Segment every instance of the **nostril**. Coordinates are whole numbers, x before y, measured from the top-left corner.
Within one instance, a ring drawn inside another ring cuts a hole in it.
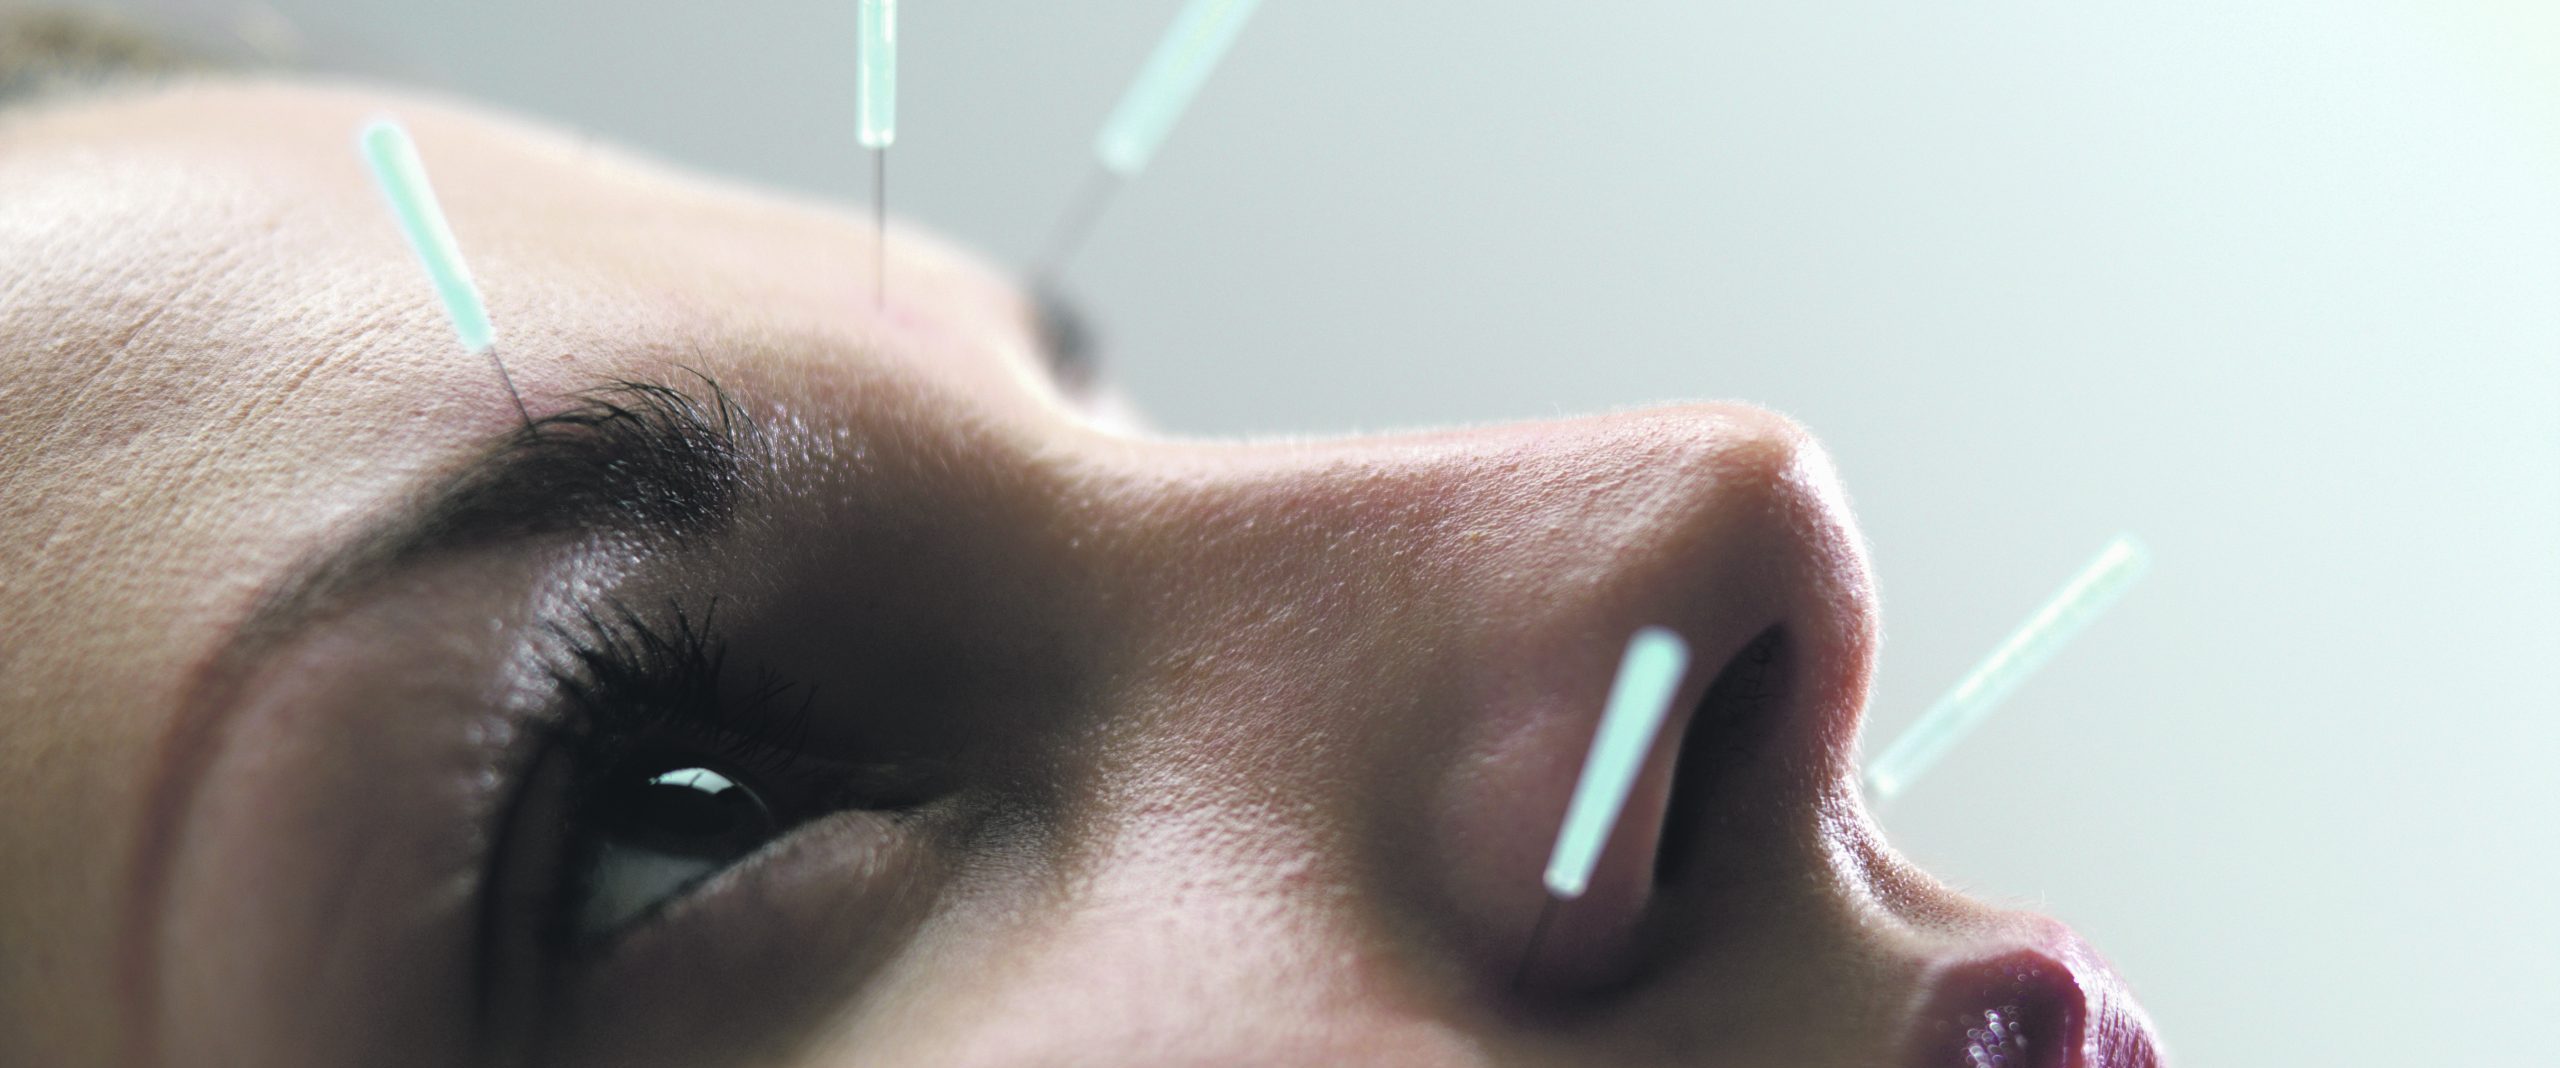
[[[1731,770],[1755,754],[1769,733],[1770,721],[1778,715],[1785,688],[1785,642],[1782,628],[1773,625],[1751,640],[1722,667],[1703,694],[1680,739],[1654,869],[1656,885],[1675,884],[1694,868],[1694,861],[1704,847],[1717,793]]]

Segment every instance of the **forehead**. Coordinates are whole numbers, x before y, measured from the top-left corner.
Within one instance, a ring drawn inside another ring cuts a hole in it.
[[[1001,277],[948,247],[902,232],[893,251],[897,306],[870,307],[871,228],[842,213],[684,176],[583,139],[445,105],[350,89],[278,84],[210,84],[127,99],[23,112],[0,124],[0,238],[15,263],[34,268],[5,321],[15,339],[37,332],[59,348],[106,341],[126,350],[167,338],[201,350],[230,377],[310,358],[311,349],[366,350],[370,374],[443,374],[451,337],[354,149],[361,124],[389,114],[409,125],[507,346],[521,362],[558,365],[563,379],[586,377],[651,339],[670,347],[850,343],[891,354],[917,347],[1025,348],[1026,308]],[[301,388],[329,389],[329,377],[312,375]]]
[[[737,387],[780,391],[830,378],[941,382],[949,395],[996,399],[1042,393],[1030,309],[997,274],[930,240],[902,233],[889,252],[896,302],[883,308],[870,300],[874,232],[846,215],[691,179],[582,140],[448,107],[348,89],[265,84],[204,86],[14,115],[0,127],[0,254],[19,271],[0,315],[0,340],[15,356],[0,367],[0,429],[19,483],[35,487],[102,475],[155,484],[152,499],[202,503],[206,495],[256,494],[260,473],[290,472],[293,492],[354,500],[365,483],[408,479],[449,451],[504,427],[515,414],[489,364],[462,352],[354,148],[358,127],[388,113],[409,125],[497,325],[499,352],[527,398],[558,397],[615,377],[665,378],[676,366],[713,373]]]
[[[888,250],[894,304],[872,301],[873,230],[848,215],[688,178],[587,141],[444,105],[352,89],[273,84],[208,84],[133,97],[16,112],[0,122],[0,260],[13,266],[0,316],[0,468],[17,521],[0,527],[0,559],[17,634],[77,615],[113,625],[118,606],[167,620],[180,602],[213,621],[235,614],[253,587],[517,417],[488,363],[462,352],[354,147],[359,127],[387,113],[409,125],[497,326],[499,352],[535,406],[608,379],[706,371],[741,392],[784,403],[898,395],[1039,408],[1048,402],[1029,306],[998,275],[946,246],[902,232]]]

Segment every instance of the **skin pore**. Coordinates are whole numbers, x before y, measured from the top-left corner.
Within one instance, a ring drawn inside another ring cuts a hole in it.
[[[890,235],[890,304],[873,306],[868,225],[853,214],[726,186],[453,104],[305,83],[210,83],[7,114],[0,127],[0,727],[0,1061],[53,1064],[1956,1064],[1987,1009],[2088,1065],[2151,1065],[2149,1028],[2096,956],[2054,922],[1966,901],[1888,851],[1848,779],[1877,627],[1864,554],[1829,462],[1799,427],[1731,404],[1333,442],[1201,443],[1139,435],[1053,371],[1038,311],[1001,273],[907,228]],[[748,782],[775,824],[707,877],[583,932],[563,856],[608,805],[578,800],[644,759]],[[1588,896],[1562,912],[1516,988],[1546,852],[1626,634],[1648,622],[1680,630],[1699,665]],[[411,127],[489,303],[530,427],[483,362],[460,352],[351,146],[363,121],[389,112]]]

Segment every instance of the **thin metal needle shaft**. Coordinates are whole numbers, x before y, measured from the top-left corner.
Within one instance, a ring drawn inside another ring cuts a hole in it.
[[[858,109],[858,142],[874,153],[875,275],[875,303],[885,308],[887,175],[886,154],[896,137],[897,29],[896,0],[860,0],[857,6],[860,40],[857,64],[859,86]]]
[[[1121,176],[1108,168],[1096,167],[1080,189],[1031,275],[1040,288],[1049,288],[1064,271],[1068,263],[1105,211],[1122,181]]]
[[[887,185],[886,148],[874,150],[875,252],[875,304],[885,307],[886,252],[886,213]]]
[[[497,347],[493,344],[486,351],[490,361],[519,414],[522,425],[530,431],[533,426],[533,421],[522,397],[498,352]]]
[[[1546,897],[1524,947],[1520,960],[1511,980],[1511,988],[1517,990],[1523,985],[1535,959],[1539,948],[1556,911],[1562,903],[1560,899],[1551,894]]]

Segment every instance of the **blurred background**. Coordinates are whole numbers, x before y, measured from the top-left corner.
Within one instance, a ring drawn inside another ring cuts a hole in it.
[[[1269,0],[1145,177],[1122,191],[1067,275],[1102,332],[1109,370],[1165,428],[1203,436],[1332,433],[1563,414],[1681,398],[1744,398],[1794,415],[1828,441],[1872,540],[1889,631],[1867,741],[1878,748],[2120,529],[2150,542],[2153,573],[1940,767],[1881,814],[1902,849],[1957,885],[2068,918],[2122,966],[2183,1065],[2512,1064],[2560,1014],[2560,810],[2549,771],[2560,744],[2560,5],[2544,0],[2146,0],[2142,3]],[[419,83],[512,107],[701,168],[856,202],[868,196],[868,162],[854,143],[853,0],[711,4],[656,0],[140,0],[102,4],[333,69]],[[1040,249],[1092,166],[1090,136],[1181,0],[908,0],[893,209],[1016,265]]]

